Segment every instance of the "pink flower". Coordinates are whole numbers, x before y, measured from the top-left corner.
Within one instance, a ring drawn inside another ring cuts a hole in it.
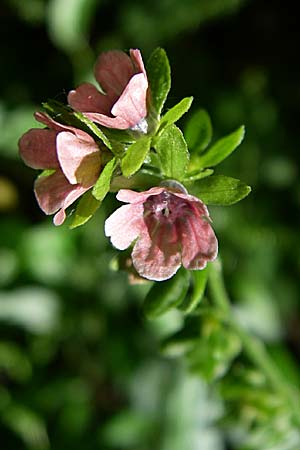
[[[202,201],[195,197],[181,191],[164,187],[155,187],[145,192],[136,192],[124,189],[119,191],[117,195],[117,199],[130,204],[119,207],[105,222],[105,236],[110,236],[112,244],[118,249],[123,250],[135,241],[132,253],[133,264],[140,276],[152,280],[161,281],[172,277],[182,264],[186,269],[196,270],[203,269],[208,261],[212,261],[216,258],[218,249],[218,242],[209,221],[209,213]]]
[[[32,129],[25,133],[19,141],[20,154],[25,163],[29,166],[36,169],[55,169],[55,172],[49,175],[38,177],[35,183],[35,194],[40,207],[47,215],[56,213],[54,217],[54,225],[61,225],[66,217],[65,209],[84,193],[94,185],[99,175],[101,167],[101,157],[98,145],[94,141],[88,134],[76,128],[58,123],[45,114],[39,112],[35,114],[35,118],[49,127],[49,129]]]
[[[93,84],[89,83],[82,84],[76,89],[71,91],[68,96],[68,101],[73,109],[81,111],[91,120],[107,127],[119,129],[125,129],[132,128],[147,132],[147,123],[145,120],[147,113],[146,102],[146,98],[148,86],[148,81],[140,51],[131,49],[129,57],[125,52],[116,50],[103,53],[99,56],[95,66],[95,77],[105,94],[99,92]]]

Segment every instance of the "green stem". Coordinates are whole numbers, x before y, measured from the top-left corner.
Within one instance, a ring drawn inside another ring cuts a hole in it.
[[[286,381],[283,375],[268,353],[263,343],[240,325],[237,320],[233,311],[230,300],[226,291],[223,279],[221,263],[219,260],[210,265],[209,276],[208,280],[212,299],[215,304],[221,311],[225,320],[235,331],[240,337],[243,347],[249,358],[253,363],[257,367],[263,372],[266,378],[271,384],[274,390],[281,394],[285,397],[292,409],[299,423],[300,423],[300,410],[299,393],[296,387],[290,386]]]

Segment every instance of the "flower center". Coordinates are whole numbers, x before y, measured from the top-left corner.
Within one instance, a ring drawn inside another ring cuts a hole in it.
[[[187,214],[191,210],[187,202],[168,191],[165,191],[160,194],[148,197],[148,198],[144,204],[144,218],[147,223],[154,221],[156,222],[173,224],[178,218],[182,217]]]

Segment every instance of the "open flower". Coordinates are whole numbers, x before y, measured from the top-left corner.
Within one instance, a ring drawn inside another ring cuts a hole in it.
[[[19,141],[20,154],[25,163],[29,166],[36,169],[54,169],[53,173],[39,176],[35,182],[34,191],[40,207],[46,214],[54,214],[54,225],[61,225],[66,217],[65,209],[84,193],[94,185],[99,175],[101,167],[101,155],[98,146],[91,136],[79,129],[58,123],[45,114],[38,112],[34,117],[39,121],[47,125],[49,129],[32,129],[25,133]]]
[[[176,189],[164,187],[155,187],[140,193],[124,189],[119,191],[117,195],[118,200],[129,203],[118,208],[105,222],[105,236],[110,236],[112,244],[118,249],[123,250],[135,241],[132,253],[133,264],[137,271],[142,277],[152,280],[161,281],[172,277],[182,264],[186,269],[196,270],[203,269],[208,261],[212,261],[216,258],[218,249],[218,242],[209,221],[209,214],[207,208],[200,199]]]
[[[98,58],[95,67],[94,73],[97,81],[106,94],[100,93],[94,85],[90,83],[81,84],[77,89],[71,91],[68,96],[68,102],[74,109],[82,112],[91,120],[107,127],[119,129],[137,129],[147,133],[147,122],[144,120],[147,114],[146,101],[146,97],[148,86],[148,81],[140,51],[136,49],[130,49],[130,56],[124,52],[116,50],[102,53]]]

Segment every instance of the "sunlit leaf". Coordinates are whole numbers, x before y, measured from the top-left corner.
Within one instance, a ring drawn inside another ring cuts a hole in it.
[[[142,165],[150,149],[151,143],[151,137],[146,136],[139,139],[139,140],[134,143],[130,145],[124,157],[121,162],[121,166],[122,172],[125,177],[129,177],[138,171]]]
[[[190,191],[193,194],[200,198],[206,205],[220,205],[227,206],[236,203],[246,197],[251,192],[251,187],[237,179],[221,175],[214,175],[197,182],[192,185]]]
[[[187,123],[184,132],[185,137],[190,151],[195,151],[200,153],[206,149],[210,142],[212,137],[212,126],[210,118],[207,112],[203,109],[199,109],[192,114]]]
[[[171,75],[169,62],[165,51],[161,48],[157,48],[151,55],[147,64],[147,68],[146,69],[150,87],[151,105],[157,115],[159,116],[161,112],[171,86]]]
[[[161,169],[162,172],[166,177],[179,180],[183,179],[186,172],[189,160],[189,153],[182,132],[175,125],[171,125],[163,130],[161,134],[158,138],[155,144],[155,148],[159,156]]]
[[[99,206],[101,202],[94,197],[90,191],[87,191],[81,198],[79,202],[75,212],[74,217],[70,226],[71,229],[75,228],[84,224],[91,218]]]
[[[232,133],[219,140],[214,144],[204,153],[197,159],[197,163],[199,167],[210,167],[214,166],[218,164],[230,155],[240,144],[244,138],[245,130],[244,126],[242,126]]]
[[[187,97],[183,99],[177,104],[166,112],[166,113],[162,118],[160,122],[160,129],[161,129],[174,123],[182,117],[182,115],[186,113],[189,109],[192,103],[193,99],[193,97]]]
[[[108,192],[109,192],[110,186],[111,181],[114,170],[116,166],[116,158],[113,158],[106,164],[101,173],[92,191],[92,194],[97,200],[102,201],[105,197]]]

